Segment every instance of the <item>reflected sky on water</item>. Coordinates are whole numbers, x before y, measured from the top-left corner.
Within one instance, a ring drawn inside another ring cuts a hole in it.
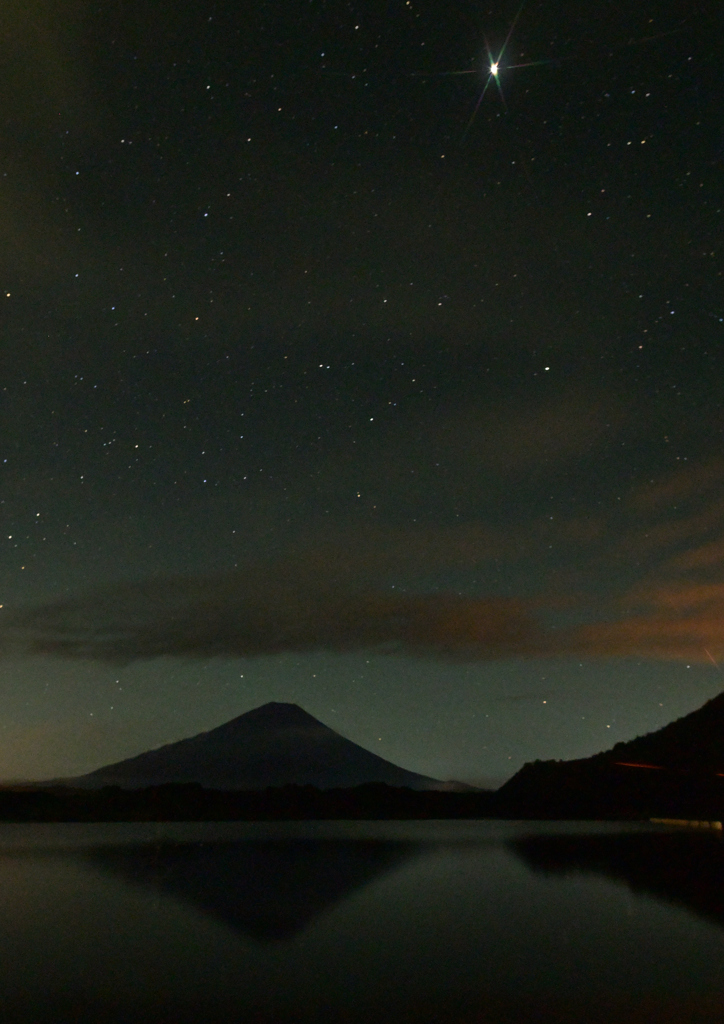
[[[492,822],[269,823],[0,826],[0,940],[14,955],[0,959],[0,982],[6,1019],[14,1021],[177,1021],[239,1019],[254,1021],[515,1021],[719,1021],[724,982],[724,934],[719,879],[724,847],[715,835],[669,834],[610,825]]]

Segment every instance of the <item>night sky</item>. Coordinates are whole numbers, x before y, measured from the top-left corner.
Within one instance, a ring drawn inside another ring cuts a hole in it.
[[[501,781],[528,759],[583,756],[662,725],[724,689],[724,236],[724,13],[716,0],[531,0],[526,5],[418,0],[161,3],[156,0],[6,0],[0,12],[4,43],[0,66],[0,517],[0,778],[41,778],[78,773],[215,726],[268,700],[293,701],[350,738],[411,770],[483,784]]]

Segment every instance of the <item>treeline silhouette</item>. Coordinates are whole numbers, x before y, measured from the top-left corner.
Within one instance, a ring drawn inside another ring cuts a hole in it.
[[[525,819],[538,818],[555,819],[628,820],[662,818],[721,820],[724,816],[724,776],[708,772],[667,768],[639,763],[611,761],[598,756],[577,761],[538,761],[527,764],[495,793],[491,802],[500,816]]]
[[[645,820],[651,817],[720,820],[724,818],[724,777],[603,763],[590,760],[575,762],[536,762],[527,764],[498,791],[421,791],[374,782],[347,789],[319,789],[310,785],[290,785],[250,791],[213,790],[194,783],[174,783],[137,789],[109,786],[94,790],[59,786],[39,788],[20,786],[0,788],[0,821],[168,821],[384,819],[460,819],[495,818],[508,819]]]
[[[119,821],[168,821],[384,819],[480,818],[492,816],[491,792],[421,791],[379,783],[370,783],[347,789],[320,790],[312,786],[287,785],[252,791],[211,790],[194,783],[173,783],[133,790],[110,786],[95,790],[85,790],[59,786],[46,788],[8,787],[0,790],[0,821],[24,822]]]

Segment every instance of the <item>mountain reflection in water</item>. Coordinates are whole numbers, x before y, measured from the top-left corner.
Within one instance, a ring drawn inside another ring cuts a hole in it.
[[[534,871],[555,874],[569,874],[575,872],[597,873],[611,879],[624,882],[635,892],[647,894],[684,907],[724,927],[724,843],[718,833],[686,831],[672,832],[651,832],[610,835],[571,835],[523,837],[510,842],[509,846]]]
[[[305,929],[314,919],[374,879],[396,868],[421,851],[421,844],[395,841],[281,840],[247,841],[243,842],[169,843],[99,847],[88,854],[92,862],[129,882],[154,887],[209,914],[257,941],[269,942],[288,940]]]
[[[654,833],[649,826],[559,822],[423,822],[166,823],[10,825],[0,829],[0,943],[7,954],[0,962],[0,1020],[6,1024],[230,1024],[510,1024],[722,1024],[721,995],[724,990],[724,939],[718,882],[722,848],[712,835]]]

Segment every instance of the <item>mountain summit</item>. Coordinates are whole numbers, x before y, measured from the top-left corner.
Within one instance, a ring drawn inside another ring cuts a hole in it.
[[[442,788],[443,784],[395,765],[340,735],[295,704],[270,702],[207,732],[138,755],[64,782],[78,787],[95,788],[112,785],[133,789],[170,783],[197,783],[209,789],[252,790],[288,784],[312,785],[321,789],[346,788],[376,781],[419,790]]]

